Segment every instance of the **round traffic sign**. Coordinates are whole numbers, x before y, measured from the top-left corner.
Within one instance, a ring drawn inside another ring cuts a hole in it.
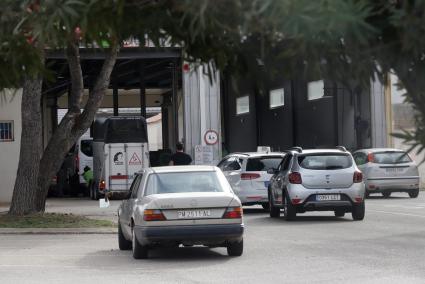
[[[218,143],[218,133],[216,131],[212,130],[207,130],[204,136],[204,140],[207,145],[214,145]]]

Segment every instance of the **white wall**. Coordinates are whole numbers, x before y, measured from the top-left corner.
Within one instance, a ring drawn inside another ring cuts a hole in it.
[[[14,140],[10,142],[0,142],[0,203],[7,203],[11,201],[17,170],[19,158],[19,154],[21,134],[21,100],[22,90],[16,91],[7,91],[4,93],[0,93],[0,120],[12,120],[14,127]]]
[[[158,115],[151,117],[147,119],[147,128],[149,144],[149,150],[152,151],[156,151],[163,148],[162,141],[162,116],[163,115],[159,114]]]

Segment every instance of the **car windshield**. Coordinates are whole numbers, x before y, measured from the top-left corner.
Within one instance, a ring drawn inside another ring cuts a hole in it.
[[[263,157],[257,157],[248,159],[247,165],[246,167],[246,171],[267,171],[270,169],[277,169],[279,165],[283,158],[279,156],[268,156]]]
[[[145,195],[158,194],[174,193],[197,192],[223,192],[222,188],[216,173],[203,171],[204,172],[194,172],[154,173],[150,175],[146,186]]]
[[[349,155],[341,154],[314,154],[310,155],[304,155],[298,157],[298,162],[301,167],[306,169],[317,170],[332,170],[343,169],[348,168],[352,166],[352,160]]]
[[[380,152],[378,153],[373,153],[373,162],[379,164],[392,164],[405,163],[412,162],[412,161],[406,152]]]

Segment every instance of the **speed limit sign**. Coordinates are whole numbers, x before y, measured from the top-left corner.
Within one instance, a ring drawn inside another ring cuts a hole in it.
[[[212,130],[207,130],[204,136],[204,140],[207,145],[214,145],[218,143],[218,133],[216,131]]]

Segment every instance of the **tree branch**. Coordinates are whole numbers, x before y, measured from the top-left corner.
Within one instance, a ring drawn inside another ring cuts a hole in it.
[[[71,90],[70,101],[69,99],[70,104],[68,107],[68,112],[73,113],[80,114],[81,104],[84,90],[84,86],[81,66],[80,62],[79,47],[77,42],[73,41],[68,44],[67,50],[66,50],[69,69],[71,80]]]

